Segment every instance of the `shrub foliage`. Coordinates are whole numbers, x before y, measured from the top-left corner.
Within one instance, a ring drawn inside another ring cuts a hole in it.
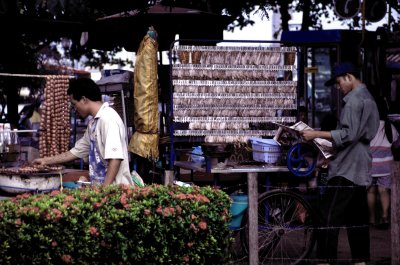
[[[229,211],[231,201],[228,195],[222,191],[207,187],[187,187],[152,185],[142,188],[123,186],[112,186],[105,188],[85,188],[52,192],[48,194],[23,194],[11,199],[0,202],[0,264],[222,264],[229,260],[226,250],[233,241],[228,226],[231,217]]]

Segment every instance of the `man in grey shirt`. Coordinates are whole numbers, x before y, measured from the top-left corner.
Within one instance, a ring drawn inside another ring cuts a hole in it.
[[[324,138],[332,141],[336,152],[329,164],[328,184],[320,204],[323,220],[323,226],[329,229],[322,229],[318,231],[317,246],[317,257],[320,264],[337,263],[337,254],[339,227],[346,226],[352,257],[352,263],[360,265],[365,264],[370,258],[370,245],[368,219],[367,189],[372,180],[370,172],[372,159],[369,149],[370,142],[374,137],[379,127],[379,113],[374,99],[360,79],[358,70],[353,64],[345,62],[334,67],[332,78],[325,83],[326,86],[335,85],[344,95],[343,100],[344,104],[336,130],[329,131],[315,131],[309,130],[301,132],[302,138],[308,141],[317,138]]]

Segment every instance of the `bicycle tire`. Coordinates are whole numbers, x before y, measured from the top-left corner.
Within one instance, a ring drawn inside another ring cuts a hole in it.
[[[316,229],[318,222],[317,217],[310,205],[302,196],[294,192],[285,190],[273,190],[262,193],[259,197],[258,202],[258,224],[259,264],[286,264],[295,265],[305,261],[313,250],[316,240]],[[248,212],[247,210],[243,220],[244,226],[240,235],[243,252],[248,253]]]

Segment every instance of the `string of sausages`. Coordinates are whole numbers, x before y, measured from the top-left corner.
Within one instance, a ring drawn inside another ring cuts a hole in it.
[[[40,125],[39,151],[40,157],[53,156],[68,151],[69,147],[70,131],[70,115],[69,98],[67,94],[67,91],[69,83],[69,76],[53,75],[55,76],[46,76],[46,84],[44,90],[44,108],[42,109]]]

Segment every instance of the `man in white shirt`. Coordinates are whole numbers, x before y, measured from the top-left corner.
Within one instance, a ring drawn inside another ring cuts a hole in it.
[[[101,93],[97,84],[92,80],[88,78],[71,79],[67,93],[70,97],[70,100],[77,112],[83,119],[89,116],[94,117],[90,120],[83,137],[77,141],[74,147],[68,151],[54,156],[35,159],[32,163],[44,165],[65,163],[80,158],[89,158],[89,174],[91,183],[106,186],[113,184],[125,184],[134,185],[130,173],[126,136],[126,129],[118,113],[106,103],[102,103]]]

